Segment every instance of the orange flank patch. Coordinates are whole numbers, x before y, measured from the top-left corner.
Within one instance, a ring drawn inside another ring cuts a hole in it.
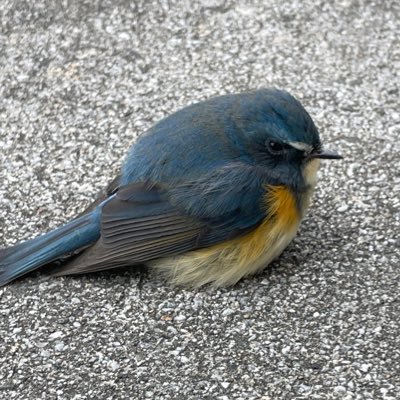
[[[262,223],[255,229],[251,232],[241,237],[233,240],[240,244],[239,264],[243,265],[259,258],[267,251],[275,246],[276,242],[288,235],[292,236],[293,229],[296,230],[300,221],[300,214],[297,207],[296,201],[291,191],[283,186],[267,186],[264,200],[266,208],[266,217]]]
[[[267,186],[267,191],[265,197],[265,202],[267,209],[266,208],[267,214],[271,216],[268,218],[275,218],[277,224],[282,226],[283,229],[299,222],[300,216],[297,205],[296,200],[294,196],[290,190],[283,186]]]
[[[262,261],[265,257],[268,263],[279,254],[293,237],[297,229],[301,219],[294,196],[291,191],[283,186],[267,186],[264,200],[266,209],[266,217],[260,225],[252,231],[240,237],[211,247],[203,250],[204,254],[209,254],[214,253],[217,249],[229,257],[234,254],[236,268],[245,269],[249,266],[255,266],[258,260]],[[229,272],[235,269],[232,265]]]
[[[262,269],[280,254],[296,234],[302,215],[298,208],[295,198],[291,191],[283,186],[267,186],[264,200],[266,213],[266,217],[260,225],[252,231],[240,237],[203,249],[190,252],[163,260],[154,265],[172,279],[175,283],[193,286],[200,286],[211,281],[216,286],[225,286],[234,284],[245,276],[253,274]]]

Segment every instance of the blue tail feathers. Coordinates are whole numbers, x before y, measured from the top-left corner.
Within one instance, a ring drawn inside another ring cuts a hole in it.
[[[63,256],[85,247],[96,241],[100,235],[100,210],[97,208],[91,212],[80,217],[50,232],[33,239],[23,242],[12,247],[0,250],[0,287],[15,279]]]

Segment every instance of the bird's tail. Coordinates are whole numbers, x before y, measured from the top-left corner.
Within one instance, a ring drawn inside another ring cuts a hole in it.
[[[0,287],[15,279],[46,264],[56,260],[64,256],[75,252],[89,245],[97,240],[100,234],[100,211],[98,207],[91,212],[80,217],[50,232],[33,239],[23,242],[12,247],[0,250]]]

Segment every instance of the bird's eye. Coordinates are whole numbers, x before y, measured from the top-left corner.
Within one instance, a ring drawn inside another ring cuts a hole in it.
[[[289,148],[289,146],[283,143],[278,142],[271,140],[270,140],[266,142],[267,147],[271,154],[280,154],[282,153]]]

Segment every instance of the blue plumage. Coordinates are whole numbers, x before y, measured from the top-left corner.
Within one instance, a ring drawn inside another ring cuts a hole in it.
[[[264,89],[253,92],[221,96],[189,106],[163,119],[146,133],[130,150],[122,168],[121,184],[125,185],[140,180],[168,181],[173,183],[182,179],[186,180],[188,175],[193,179],[219,166],[225,165],[234,160],[252,164],[256,163],[254,149],[259,146],[265,149],[265,139],[270,138],[285,142],[298,141],[308,143],[317,148],[320,144],[318,132],[312,120],[301,104],[286,92],[274,89]]]
[[[26,241],[8,249],[0,250],[0,285],[3,285],[25,274],[62,257],[76,252],[97,240],[100,235],[100,207],[90,213],[82,216],[59,228],[36,238]]]
[[[274,89],[264,89],[252,92],[222,96],[189,106],[162,120],[141,137],[130,150],[119,174],[106,197],[95,203],[92,209],[79,218],[52,232],[0,252],[0,286],[51,261],[73,254],[81,254],[60,269],[59,274],[81,273],[140,263],[185,253],[226,242],[255,230],[262,222],[273,217],[265,202],[268,187],[283,187],[293,194],[300,209],[303,196],[311,188],[304,171],[314,158],[339,158],[337,154],[322,151],[318,132],[311,118],[299,102],[286,92]]]

